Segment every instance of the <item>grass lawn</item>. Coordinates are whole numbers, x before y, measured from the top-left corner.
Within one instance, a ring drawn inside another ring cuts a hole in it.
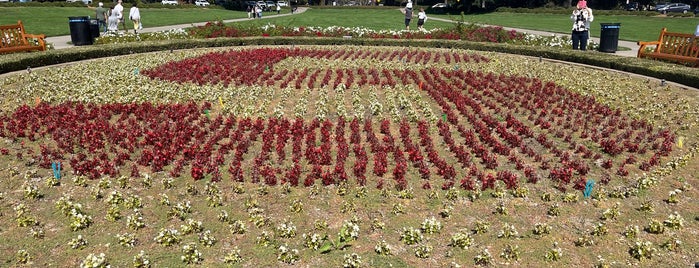
[[[601,15],[596,15],[592,24],[591,36],[600,37],[600,23],[621,23],[619,37],[621,40],[636,41],[648,41],[657,40],[661,29],[665,27],[672,32],[694,33],[696,25],[699,24],[699,17],[687,18],[680,18],[661,16],[649,17],[645,16]],[[569,33],[571,29],[572,24],[568,16],[557,14],[496,13],[486,13],[488,14],[468,15],[465,16],[465,20],[469,22],[537,30],[564,33]],[[435,17],[459,20],[461,16],[439,15],[432,15]]]
[[[293,16],[236,22],[242,25],[264,25],[268,23],[287,26],[311,26],[326,27],[330,26],[361,27],[377,30],[402,30],[404,17],[395,9],[310,9],[303,13]],[[26,31],[30,33],[43,33],[48,36],[65,35],[69,34],[68,16],[94,16],[94,11],[87,8],[63,7],[9,7],[0,9],[0,24],[10,24],[20,20],[24,22]],[[614,16],[596,15],[591,32],[592,36],[600,37],[600,23],[613,22],[621,23],[620,39],[632,41],[649,41],[657,39],[661,27],[667,27],[670,31],[692,33],[699,22],[699,18],[679,18],[660,16],[655,17],[639,16]],[[470,22],[563,33],[568,33],[571,24],[568,17],[558,14],[489,13],[476,15],[466,15],[465,20]],[[216,9],[158,9],[142,8],[144,27],[150,27],[242,18],[248,17],[245,12]],[[438,27],[451,27],[450,23],[434,20],[428,20],[424,27],[430,29]],[[427,15],[437,18],[460,20],[461,16],[439,15]],[[416,18],[411,26],[416,28]],[[274,13],[266,12],[263,17]],[[289,12],[289,8],[282,11]]]
[[[89,16],[94,17],[94,10],[86,8],[64,7],[9,7],[5,8],[0,8],[0,25],[17,23],[17,20],[21,20],[25,26],[25,31],[36,34],[42,33],[48,36],[66,35],[70,34],[68,19],[71,16]],[[142,8],[141,13],[144,27],[151,27],[201,22],[213,20],[224,20],[248,17],[245,12],[217,9],[148,9]],[[128,14],[128,8],[125,8],[125,13]]]
[[[241,25],[264,25],[268,23],[272,23],[285,26],[311,26],[326,27],[333,26],[356,27],[362,27],[377,30],[400,30],[404,29],[404,16],[396,9],[311,9],[297,16],[290,16],[259,20],[252,20],[248,22],[242,22]],[[427,29],[452,27],[453,24],[445,22],[428,19],[424,26]],[[417,17],[411,23],[411,29],[417,29]]]

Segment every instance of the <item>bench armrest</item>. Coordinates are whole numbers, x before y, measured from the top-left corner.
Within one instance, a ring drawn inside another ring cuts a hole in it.
[[[660,41],[638,41],[637,44],[639,45],[639,49],[637,55],[637,57],[641,57],[643,51],[645,50],[646,46],[653,45],[657,46],[656,47],[656,51],[657,51],[657,47],[660,45]]]
[[[43,34],[24,34],[24,38],[29,39],[36,39],[38,43],[38,45],[42,47],[41,51],[44,51],[46,47],[45,40],[45,35]]]

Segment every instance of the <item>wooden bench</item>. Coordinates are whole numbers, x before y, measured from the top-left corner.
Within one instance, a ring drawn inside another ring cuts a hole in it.
[[[0,25],[0,54],[27,51],[46,51],[45,34],[29,34],[25,33],[24,26],[20,20],[17,24],[9,25]]]
[[[637,57],[642,58],[648,58],[664,60],[687,64],[694,67],[699,66],[699,37],[692,35],[694,34],[677,33],[667,32],[667,28],[663,28],[657,41],[646,42],[642,41],[636,42],[640,46]],[[655,46],[655,48],[650,52],[645,51],[647,46]]]

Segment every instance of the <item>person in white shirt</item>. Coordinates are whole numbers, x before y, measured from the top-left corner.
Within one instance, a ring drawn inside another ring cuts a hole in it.
[[[116,12],[114,12],[114,8],[113,7],[109,9],[108,15],[109,13],[107,20],[107,31],[111,32],[115,32],[118,31],[118,22],[119,20]]]
[[[417,25],[419,30],[423,30],[423,27],[424,23],[427,19],[426,12],[425,14],[424,8],[420,8],[420,10],[418,14],[418,20]]]
[[[695,36],[698,36],[699,38],[699,24],[698,24],[695,31]]]
[[[122,5],[122,0],[118,0],[117,5],[114,6],[114,8],[113,13],[114,11],[119,21],[117,21],[123,25],[124,32],[125,30],[126,32],[126,27],[125,22],[123,16],[124,9]]]
[[[594,18],[592,13],[592,9],[588,8],[585,0],[580,0],[577,4],[575,9],[570,17],[573,22],[572,33],[571,37],[572,41],[572,46],[574,50],[579,49],[583,51],[586,50],[587,45],[589,38],[590,21],[591,23]]]
[[[142,29],[141,22],[140,10],[137,6],[137,3],[134,3],[130,10],[129,15],[129,17],[133,24],[134,29],[134,33],[137,34],[137,30],[138,30]]]

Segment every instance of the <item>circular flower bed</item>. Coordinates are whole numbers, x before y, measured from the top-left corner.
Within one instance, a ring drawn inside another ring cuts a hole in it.
[[[148,249],[166,230],[181,250],[184,263],[218,263],[235,258],[262,265],[278,262],[311,264],[312,251],[332,252],[326,264],[361,263],[365,250],[382,240],[380,257],[391,251],[383,239],[361,237],[371,228],[372,234],[389,236],[388,242],[415,253],[400,253],[398,258],[418,266],[422,258],[434,258],[443,265],[453,262],[472,264],[460,257],[430,255],[448,249],[449,232],[471,239],[455,221],[443,224],[433,217],[440,215],[445,222],[455,213],[482,227],[468,210],[454,207],[461,202],[474,202],[484,191],[492,194],[497,204],[490,221],[506,224],[500,237],[523,239],[513,227],[534,229],[543,226],[540,220],[502,218],[509,214],[504,191],[511,191],[514,199],[533,195],[561,194],[563,202],[572,203],[596,188],[596,206],[604,205],[604,191],[619,191],[625,198],[657,184],[668,171],[664,163],[686,164],[695,149],[697,102],[696,93],[659,85],[642,78],[516,56],[458,50],[349,47],[290,47],[239,48],[162,52],[96,60],[8,76],[2,81],[4,102],[0,116],[1,158],[26,187],[25,198],[42,199],[33,179],[49,174],[44,192],[59,199],[65,215],[81,224],[72,231],[89,230],[92,225],[112,226],[103,219],[118,223],[122,212],[135,209],[128,222],[142,238],[127,234],[129,248]],[[231,251],[231,258],[219,260],[206,249],[231,250],[231,244],[217,245],[217,238],[232,235],[214,227],[184,225],[180,234],[174,225],[218,212],[207,207],[224,207],[220,222],[237,222],[225,212],[232,209],[234,217],[247,216],[259,232],[255,240],[245,237],[245,224],[237,223],[233,234],[243,247]],[[431,200],[443,195],[443,210],[432,213],[405,208],[400,201],[385,209],[361,197],[367,195],[412,200],[415,191],[424,192]],[[341,199],[351,190],[357,199],[340,200],[326,195],[320,199],[337,204],[340,211],[311,212],[291,193],[296,190],[314,196],[333,188]],[[51,187],[81,186],[72,191],[111,201],[91,207],[104,207],[91,213],[72,201],[70,193],[51,193]],[[492,243],[507,250],[506,261],[545,260],[544,256],[530,256],[514,244]],[[16,219],[23,227],[50,224],[22,208]],[[273,208],[268,192],[278,188],[286,196],[290,210]],[[161,201],[143,201],[138,193],[150,194],[153,177],[162,181]],[[251,261],[258,255],[251,247],[271,248],[278,260]],[[401,214],[408,210],[426,220],[421,224],[380,215]],[[403,236],[382,231],[382,221],[390,221],[390,230],[410,230],[410,245]],[[529,205],[524,211],[512,211],[515,215],[546,214]],[[31,252],[60,263],[71,261],[48,253]],[[237,211],[226,200],[245,201],[246,211]],[[353,240],[359,245],[354,255],[342,253]],[[556,247],[556,260],[575,253]],[[202,248],[188,242],[186,238],[198,234]],[[260,206],[256,197],[243,194],[246,188],[267,202]],[[106,197],[113,179],[121,188]],[[98,238],[87,233],[84,248]],[[168,215],[144,211],[162,207]],[[296,248],[309,243],[314,246],[300,253]],[[205,184],[205,194],[197,191],[198,180]],[[60,231],[70,231],[72,226],[60,225]],[[124,252],[115,258],[125,264]],[[562,221],[556,227],[561,228],[570,222]],[[329,222],[315,227],[322,218]],[[300,213],[312,219],[295,218]],[[94,185],[88,192],[80,187]],[[139,264],[146,257],[141,250]],[[559,242],[567,236],[554,236]]]

